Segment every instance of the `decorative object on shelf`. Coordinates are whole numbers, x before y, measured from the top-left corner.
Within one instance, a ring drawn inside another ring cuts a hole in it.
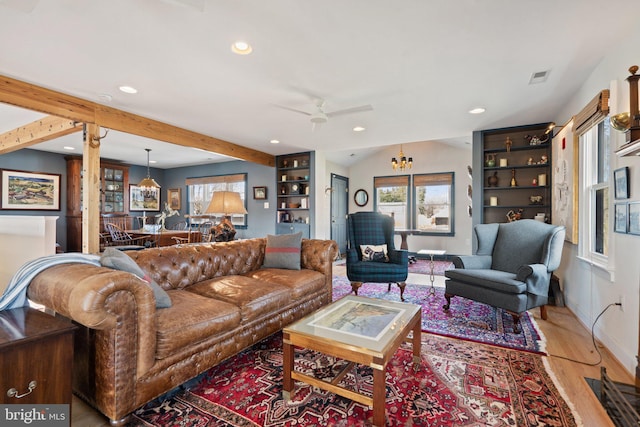
[[[548,141],[549,135],[548,133],[544,133],[543,135],[539,137],[535,135],[527,135],[523,138],[528,141],[529,145],[540,145],[545,143]]]
[[[499,159],[499,166],[502,167],[507,167],[508,165],[508,160],[506,158],[503,158]]]
[[[535,205],[541,205],[543,201],[543,196],[541,195],[532,195],[528,198],[530,199],[530,204]]]
[[[287,194],[287,189],[286,185],[282,185],[280,188],[280,194],[285,195]]]
[[[519,220],[522,218],[523,209],[518,209],[517,213],[512,210],[509,211],[506,215],[507,218],[509,222],[511,222]]]
[[[546,222],[546,217],[545,213],[537,213],[534,218],[536,220],[540,222]]]
[[[486,157],[485,165],[488,167],[495,167],[495,161],[496,157],[495,154],[487,154]]]
[[[490,206],[498,206],[498,198],[495,196],[491,196],[490,199]]]
[[[516,187],[518,185],[515,177],[516,171],[515,169],[512,169],[512,175],[510,183],[511,188],[512,187]]]
[[[611,116],[610,121],[612,127],[616,130],[620,132],[626,132],[629,128],[631,123],[630,114],[629,112],[623,112],[615,115]]]
[[[298,167],[298,161],[299,160],[295,159],[293,161],[293,167],[296,168]]]
[[[30,210],[60,210],[60,174],[36,173],[31,172],[10,170],[2,169],[2,196],[1,209]]]
[[[289,189],[289,194],[296,195],[300,194],[300,184],[296,183],[291,183]]]
[[[544,173],[538,175],[538,186],[546,186],[547,184],[547,175]]]
[[[616,115],[611,118],[611,122],[615,129],[624,129],[625,135],[625,143],[615,153],[620,156],[637,155],[640,151],[640,114],[638,102],[638,82],[640,75],[635,74],[639,68],[636,64],[629,68],[630,75],[625,79],[629,82],[630,96],[629,95],[630,103],[629,121],[628,126],[625,122],[625,117],[624,113]]]
[[[488,186],[491,187],[497,187],[498,185],[499,179],[497,175],[498,172],[496,171],[495,170],[493,175],[488,177]]]
[[[529,157],[527,163],[527,165],[533,165],[534,163],[533,158],[531,157]]]
[[[145,151],[147,151],[147,175],[138,185],[142,192],[147,193],[151,192],[153,189],[157,189],[162,188],[154,179],[150,177],[150,165],[149,167],[150,162],[149,158],[151,149],[146,148]]]
[[[253,187],[254,199],[259,200],[263,200],[267,199],[267,187],[265,186],[255,186],[257,187]]]
[[[355,192],[354,197],[354,202],[355,202],[357,206],[361,207],[365,206],[368,202],[368,195],[367,191],[363,189],[360,189]]]
[[[541,156],[540,164],[547,164],[548,160],[548,156],[544,155]]]
[[[614,170],[614,196],[616,200],[623,199],[628,199],[630,196],[630,190],[628,181],[629,179],[629,167],[623,167],[618,169]]]
[[[511,151],[511,147],[513,143],[510,137],[508,135],[505,144],[507,153]]]
[[[231,219],[231,215],[236,214],[246,214],[248,213],[244,206],[239,193],[230,191],[214,191],[212,195],[211,201],[205,213],[216,214],[223,214],[219,224],[215,227],[216,241],[227,241],[232,240],[235,235],[236,231]]]
[[[532,186],[537,186],[538,184],[537,178],[533,178],[532,181]]]
[[[404,154],[402,148],[402,144],[400,148],[399,157],[398,155],[399,160],[394,156],[391,160],[392,167],[394,171],[398,170],[403,171],[407,168],[410,169],[412,168],[413,158],[409,157],[407,158]]]

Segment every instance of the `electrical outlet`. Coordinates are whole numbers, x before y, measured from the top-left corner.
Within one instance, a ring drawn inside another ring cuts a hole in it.
[[[622,310],[624,313],[624,297],[623,295],[619,295],[618,300],[618,304],[621,304],[618,306],[621,312]]]

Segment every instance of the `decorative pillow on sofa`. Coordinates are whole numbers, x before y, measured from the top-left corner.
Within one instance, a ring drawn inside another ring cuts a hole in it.
[[[111,268],[116,270],[125,271],[134,274],[148,284],[152,288],[156,301],[156,308],[164,308],[171,307],[172,303],[170,298],[166,291],[145,274],[141,268],[135,263],[135,261],[123,252],[114,248],[106,247],[100,259],[100,264],[105,267]]]
[[[267,239],[263,267],[272,268],[280,268],[285,269],[300,270],[301,243],[302,237],[302,232],[293,234],[275,235],[267,235]]]
[[[360,245],[362,256],[363,261],[388,262],[389,260],[387,253],[387,244],[381,245]]]

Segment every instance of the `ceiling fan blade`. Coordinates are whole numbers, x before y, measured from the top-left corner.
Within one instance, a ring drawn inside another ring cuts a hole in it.
[[[313,114],[300,110],[285,106],[276,104],[271,104],[279,108],[290,111],[310,116]]]
[[[326,113],[327,117],[332,117],[340,115],[348,114],[373,110],[373,109],[372,105],[368,104],[356,107],[349,108],[332,112],[328,113]]]

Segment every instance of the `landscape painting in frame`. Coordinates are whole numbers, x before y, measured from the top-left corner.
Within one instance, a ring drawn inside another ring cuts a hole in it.
[[[37,173],[24,171],[10,170],[3,169],[1,173],[1,209],[26,210],[60,210],[60,174]]]
[[[160,188],[154,188],[144,191],[141,187],[131,184],[129,186],[129,205],[131,211],[160,211]]]

